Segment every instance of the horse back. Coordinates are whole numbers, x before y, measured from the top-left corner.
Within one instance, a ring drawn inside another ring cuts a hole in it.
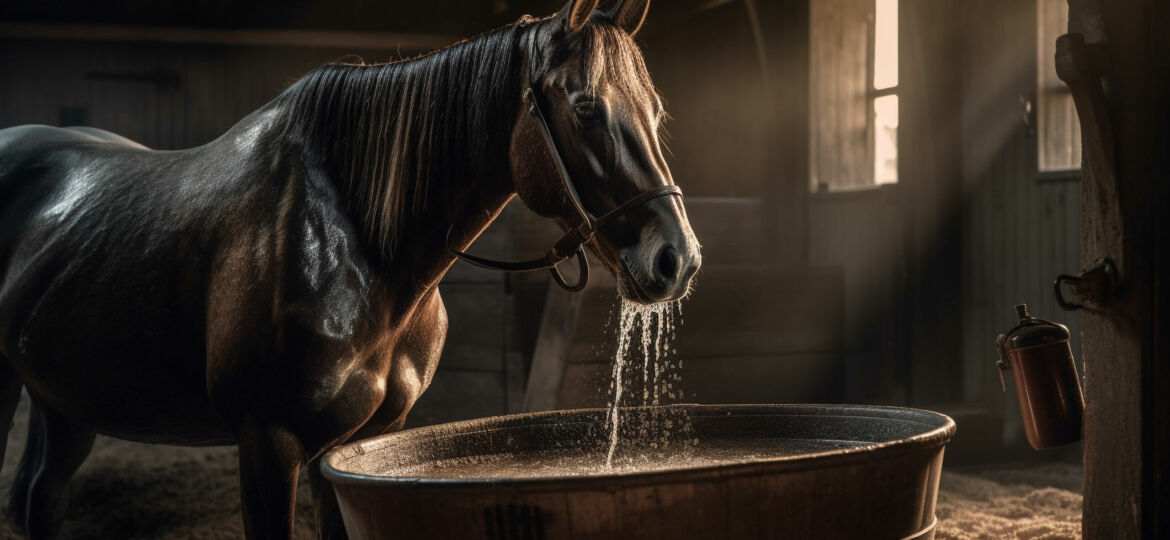
[[[116,426],[92,426],[110,434],[169,430],[179,440],[223,440],[205,433],[222,432],[221,421],[206,404],[204,359],[207,279],[214,264],[223,211],[238,201],[222,171],[230,168],[200,151],[156,152],[111,133],[98,130],[20,126],[0,131],[0,352],[13,363],[30,389],[65,414],[83,422],[91,418],[122,418]],[[149,404],[167,403],[174,414],[149,414]],[[186,426],[171,423],[172,415],[189,419]]]
[[[100,129],[85,127],[60,128],[42,125],[21,125],[0,130],[0,213],[7,206],[11,206],[24,188],[36,183],[44,183],[54,178],[53,172],[60,172],[68,163],[60,157],[63,152],[94,151],[121,149],[141,151],[149,150],[145,146],[126,138]]]
[[[100,129],[86,126],[71,126],[64,129],[89,136],[99,141],[145,150],[150,148],[135,141],[114,133]]]
[[[22,125],[0,130],[0,285],[12,255],[12,237],[25,229],[28,219],[56,192],[61,191],[63,183],[80,165],[105,162],[110,154],[149,153],[146,147],[131,140],[103,130],[88,127],[60,128],[41,125]]]

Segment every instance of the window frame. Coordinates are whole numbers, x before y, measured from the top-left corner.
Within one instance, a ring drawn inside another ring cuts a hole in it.
[[[869,175],[867,188],[876,188],[888,185],[897,185],[900,181],[900,171],[893,182],[878,182],[876,155],[877,131],[877,118],[876,103],[877,99],[887,96],[894,96],[899,97],[898,116],[900,129],[901,111],[900,93],[901,73],[898,74],[898,84],[879,89],[875,85],[876,72],[877,32],[877,12],[879,0],[869,0],[871,6],[867,40],[867,121],[866,138],[868,171]],[[901,1],[899,1],[896,16],[898,21],[899,33],[896,38],[899,72],[901,65]],[[897,163],[901,164],[900,151],[897,155]]]

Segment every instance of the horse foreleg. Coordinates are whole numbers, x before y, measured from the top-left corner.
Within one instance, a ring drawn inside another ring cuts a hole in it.
[[[19,376],[4,356],[0,355],[0,422],[5,422],[5,427],[0,438],[0,465],[3,464],[6,453],[8,434],[13,424],[13,419],[18,405],[23,383]]]
[[[311,461],[307,472],[312,492],[313,504],[316,514],[316,532],[318,540],[344,540],[348,538],[333,487],[320,471],[320,458]]]
[[[43,423],[40,412],[37,407],[32,406],[29,411],[25,446],[13,484],[10,489],[9,498],[6,510],[8,519],[14,530],[24,533],[28,507],[29,487],[40,468],[43,457],[44,435]]]
[[[34,400],[33,405],[38,411],[42,425],[42,455],[39,466],[29,486],[25,522],[27,533],[30,539],[53,538],[58,534],[68,503],[69,482],[91,451],[95,438],[95,433],[76,425],[69,420]]]
[[[291,538],[293,523],[296,491],[299,472],[305,458],[305,452],[299,440],[287,428],[264,422],[244,422],[239,431],[239,462],[245,529],[249,540],[267,539],[284,540]]]
[[[6,454],[8,437],[13,423],[13,419],[19,403],[22,385],[20,377],[4,357],[0,355],[0,422],[6,422],[7,426],[0,438],[0,465],[2,465]],[[12,488],[13,492],[10,496],[11,497],[19,492],[20,506],[19,518],[13,520],[23,527],[25,502],[28,484],[31,479],[30,475],[22,475],[18,474],[17,479]],[[27,452],[20,462],[23,469],[27,456]],[[22,483],[21,476],[27,476]]]

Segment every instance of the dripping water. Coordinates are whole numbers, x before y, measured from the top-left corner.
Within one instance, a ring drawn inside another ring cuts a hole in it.
[[[674,390],[677,374],[669,373],[677,370],[682,365],[669,363],[668,359],[674,334],[676,313],[681,314],[681,302],[668,302],[645,306],[622,299],[617,328],[617,346],[614,357],[612,379],[612,399],[608,413],[609,440],[605,463],[606,468],[611,468],[623,433],[632,434],[651,448],[665,446],[673,429],[681,428],[684,433],[689,430],[689,422],[675,422],[657,413],[651,413],[643,409],[625,413],[640,415],[630,419],[623,418],[620,408],[625,391],[630,381],[626,378],[627,362],[634,368],[632,352],[641,353],[641,406],[661,405],[663,399],[675,398]],[[636,420],[639,424],[623,430],[623,420]],[[635,338],[639,347],[631,351]]]

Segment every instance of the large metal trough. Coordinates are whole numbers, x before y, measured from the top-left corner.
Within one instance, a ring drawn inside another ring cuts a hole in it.
[[[717,465],[651,470],[596,471],[579,476],[447,478],[428,463],[455,463],[491,455],[524,456],[529,462],[578,444],[595,450],[608,412],[600,409],[547,412],[472,420],[403,431],[337,447],[322,460],[323,471],[334,485],[351,539],[764,539],[932,539],[936,523],[935,504],[944,448],[956,429],[952,419],[934,412],[902,408],[844,405],[678,405],[657,410],[665,414],[687,414],[700,444],[783,444],[790,454]]]

